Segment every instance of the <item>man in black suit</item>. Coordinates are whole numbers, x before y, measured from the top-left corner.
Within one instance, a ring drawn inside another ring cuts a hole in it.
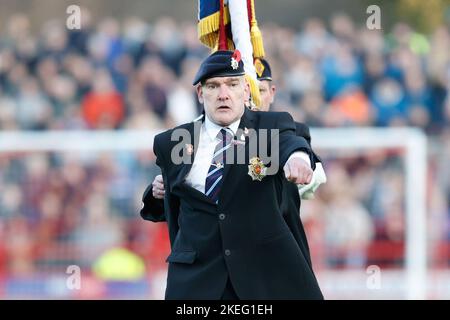
[[[156,163],[161,168],[165,190],[163,200],[148,187],[143,197],[144,207],[140,213],[145,220],[167,221],[172,252],[167,259],[169,263],[166,293],[166,299],[321,299],[322,295],[308,261],[284,219],[280,209],[283,195],[283,180],[287,179],[298,184],[310,183],[315,163],[312,152],[306,140],[295,135],[295,125],[289,113],[255,112],[244,108],[244,101],[249,89],[243,77],[244,71],[239,51],[216,51],[203,62],[194,81],[200,102],[204,104],[205,114],[202,120],[186,124],[160,134],[155,137],[153,148],[157,158]],[[263,155],[270,155],[270,164]],[[245,162],[238,161],[243,153]],[[259,146],[258,150],[251,150],[253,145]],[[184,163],[177,165],[181,157]]]
[[[283,180],[283,195],[282,199],[281,210],[283,217],[307,260],[312,272],[313,272],[309,247],[306,235],[300,216],[301,200],[310,198],[317,187],[326,180],[325,174],[321,165],[321,160],[314,151],[313,156],[316,167],[313,177],[317,174],[316,186],[312,181],[309,187],[303,186],[300,193],[297,185],[287,180]],[[258,110],[261,111],[269,111],[274,101],[276,93],[276,87],[273,83],[271,68],[267,60],[263,59],[256,59],[256,68],[262,104]],[[161,197],[165,194],[162,176],[158,174],[153,181],[152,190],[155,197]],[[295,122],[297,135],[305,138],[311,147],[311,137],[309,127],[303,123]],[[301,192],[303,197],[299,197]]]

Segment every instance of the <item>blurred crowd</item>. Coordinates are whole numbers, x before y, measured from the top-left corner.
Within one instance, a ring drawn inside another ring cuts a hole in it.
[[[191,81],[201,61],[209,52],[198,40],[195,23],[179,23],[168,17],[162,17],[151,24],[134,16],[120,21],[109,17],[94,21],[84,10],[81,30],[67,30],[63,21],[51,21],[34,29],[26,15],[13,15],[2,27],[0,37],[0,130],[33,130],[162,129],[193,120],[201,111]],[[356,26],[347,15],[337,14],[326,22],[311,17],[297,30],[262,22],[265,49],[271,66],[277,91],[274,109],[290,112],[295,119],[314,127],[418,127],[427,134],[429,145],[428,156],[427,209],[430,264],[437,267],[449,266],[450,252],[447,242],[450,238],[450,48],[449,26],[443,26],[424,36],[406,24],[398,23],[390,30],[369,30],[364,26]],[[18,276],[61,269],[72,263],[89,269],[101,253],[113,247],[124,247],[142,259],[150,270],[165,268],[164,259],[169,250],[165,225],[143,222],[138,215],[142,192],[158,172],[153,155],[149,152],[98,153],[94,155],[54,153],[0,153],[0,276]],[[403,151],[390,149],[357,154],[336,155],[326,150],[316,150],[323,157],[328,183],[320,188],[315,200],[302,202],[302,215],[309,238],[314,265],[320,268],[358,268],[373,264],[401,268],[404,263],[405,220]]]

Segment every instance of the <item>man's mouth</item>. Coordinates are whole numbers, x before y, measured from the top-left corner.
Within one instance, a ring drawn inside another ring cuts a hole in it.
[[[226,106],[220,106],[219,105],[218,110],[227,110],[231,108],[227,106]]]

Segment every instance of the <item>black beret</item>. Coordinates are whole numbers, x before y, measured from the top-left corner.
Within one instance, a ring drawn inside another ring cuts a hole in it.
[[[217,51],[210,55],[202,62],[193,82],[193,86],[204,80],[214,77],[240,76],[245,74],[243,61],[242,61],[240,52],[237,50],[233,51]]]
[[[272,81],[272,77],[271,70],[269,63],[264,59],[262,58],[257,58],[255,61],[255,67],[257,75],[257,79],[261,81],[264,80]]]

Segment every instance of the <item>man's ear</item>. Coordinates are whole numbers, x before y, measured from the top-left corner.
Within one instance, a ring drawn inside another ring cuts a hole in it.
[[[272,100],[271,102],[273,103],[275,97],[276,91],[276,87],[275,85],[271,85],[270,89],[271,93],[271,99],[272,97],[271,101]]]
[[[246,81],[244,81],[244,102],[246,105],[250,103],[249,100],[250,102],[250,90],[249,83]]]
[[[273,97],[275,96],[276,90],[276,86],[275,85],[271,85],[270,90]]]
[[[202,85],[200,84],[198,84],[196,88],[197,96],[200,103],[202,104],[204,103],[203,94]]]
[[[247,80],[244,80],[244,96],[246,100],[249,100],[250,98],[250,86]]]

